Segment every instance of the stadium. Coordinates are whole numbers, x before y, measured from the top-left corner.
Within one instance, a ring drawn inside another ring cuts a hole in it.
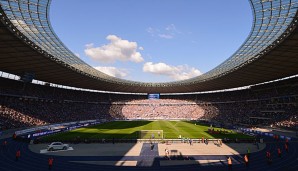
[[[253,23],[249,36],[233,55],[213,69],[202,75],[186,80],[161,83],[131,81],[110,76],[91,67],[68,49],[54,32],[49,19],[50,0],[0,0],[0,143],[0,170],[124,170],[226,170],[230,169],[237,170],[297,170],[298,148],[297,144],[298,128],[298,28],[298,0],[249,0],[253,15]],[[47,145],[53,142],[68,143],[61,151]],[[50,158],[54,158],[54,162],[50,166]],[[249,164],[245,159],[249,156]]]

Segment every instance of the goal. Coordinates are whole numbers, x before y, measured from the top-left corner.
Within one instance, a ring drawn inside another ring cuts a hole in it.
[[[163,139],[163,130],[140,130],[139,133],[139,138],[142,139]]]

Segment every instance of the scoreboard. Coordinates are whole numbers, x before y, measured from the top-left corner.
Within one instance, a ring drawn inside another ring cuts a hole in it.
[[[160,94],[158,93],[150,94],[152,93],[148,94],[148,99],[160,99]]]

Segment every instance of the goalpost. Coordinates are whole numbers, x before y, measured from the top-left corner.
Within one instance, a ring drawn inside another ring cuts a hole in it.
[[[140,130],[139,133],[139,139],[163,139],[164,137],[163,130]]]

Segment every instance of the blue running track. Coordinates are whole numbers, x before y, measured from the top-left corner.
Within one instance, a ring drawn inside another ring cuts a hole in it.
[[[89,156],[85,157],[79,156],[54,156],[54,162],[52,170],[55,171],[147,171],[156,170],[163,171],[167,170],[176,171],[196,171],[200,170],[217,171],[227,171],[227,164],[226,160],[227,156],[213,155],[200,155],[188,156],[187,160],[219,160],[223,161],[211,165],[201,164],[177,166],[159,166],[160,161],[168,159],[158,156],[158,148],[157,144],[152,144],[155,146],[151,152],[150,143],[144,143],[139,156],[131,156],[127,157],[121,156]],[[267,144],[266,148],[260,152],[252,153],[250,157],[250,165],[248,169],[244,166],[242,157],[236,156],[231,156],[233,159],[233,171],[298,171],[298,141],[290,141],[288,154],[284,151],[284,142],[276,142],[267,138],[266,140]],[[14,141],[10,139],[6,139],[8,142],[7,146],[3,146],[2,143],[5,140],[0,140],[0,171],[43,171],[48,170],[48,155],[37,154],[32,152],[28,149],[28,143]],[[137,161],[137,166],[134,167],[130,166],[111,166],[79,163],[74,161],[118,161],[120,160],[132,160]],[[270,165],[267,164],[265,155],[267,150],[271,151],[273,163]],[[15,156],[17,149],[21,149],[21,156],[19,160],[15,162]],[[277,153],[277,148],[281,146],[282,152],[282,158],[278,158]],[[177,158],[173,160],[184,160],[187,158]]]

